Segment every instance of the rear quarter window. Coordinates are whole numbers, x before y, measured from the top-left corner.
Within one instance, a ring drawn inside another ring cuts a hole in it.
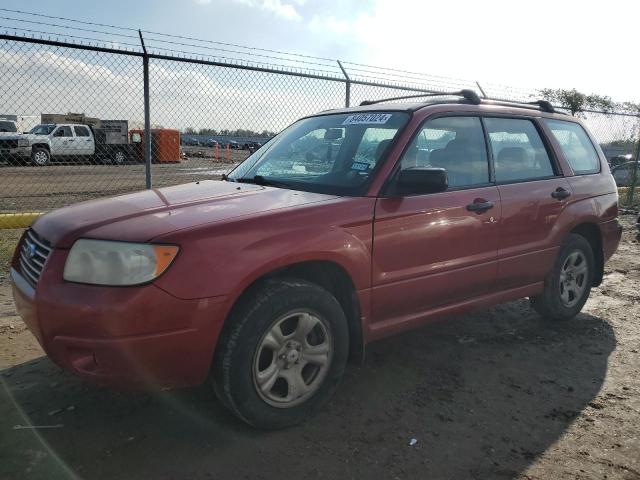
[[[596,149],[581,125],[573,122],[545,119],[544,121],[559,144],[564,155],[576,175],[596,173],[600,172],[600,160]]]

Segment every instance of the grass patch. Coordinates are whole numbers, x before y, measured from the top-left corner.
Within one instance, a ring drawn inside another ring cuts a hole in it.
[[[24,230],[25,229],[0,229],[0,274],[4,274],[8,273],[11,259],[17,244]]]

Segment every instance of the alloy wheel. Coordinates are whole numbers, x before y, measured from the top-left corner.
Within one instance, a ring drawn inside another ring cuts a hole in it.
[[[38,150],[34,155],[34,159],[35,163],[42,166],[47,164],[49,159],[48,160],[48,156],[46,152],[42,150]]]
[[[314,394],[322,383],[329,369],[333,352],[333,343],[329,328],[317,313],[303,310],[288,313],[277,319],[262,338],[255,353],[253,372],[254,385],[261,398],[269,405],[280,408],[289,408],[300,404]]]
[[[574,251],[568,255],[562,266],[560,273],[560,280],[559,284],[560,296],[562,303],[565,307],[572,307],[578,303],[582,297],[587,285],[588,275],[588,264],[586,259],[582,252],[578,251]]]

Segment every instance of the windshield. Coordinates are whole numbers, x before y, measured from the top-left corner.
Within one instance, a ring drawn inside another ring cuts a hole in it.
[[[29,133],[37,135],[49,135],[54,129],[56,125],[43,124],[35,126],[33,129],[32,128],[29,132]]]
[[[280,133],[236,168],[228,177],[231,181],[250,182],[321,193],[353,196],[362,194],[372,174],[400,129],[408,122],[409,114],[402,112],[367,112],[352,114],[331,114],[302,119]]]

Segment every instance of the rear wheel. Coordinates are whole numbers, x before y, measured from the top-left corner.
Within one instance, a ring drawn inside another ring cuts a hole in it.
[[[241,301],[228,320],[230,326],[220,341],[213,371],[215,389],[221,400],[236,416],[255,427],[269,429],[283,428],[299,423],[317,411],[333,394],[343,374],[348,354],[348,329],[345,316],[338,301],[328,292],[315,284],[293,279],[267,282]]]
[[[124,165],[125,163],[125,156],[123,151],[119,150],[114,153],[113,158],[113,163],[117,165]]]
[[[542,294],[530,298],[530,303],[533,309],[537,311],[542,316],[557,320],[564,320],[572,318],[580,312],[589,297],[595,270],[594,254],[588,241],[582,236],[575,234],[570,234],[562,246],[551,272],[547,277]]]
[[[49,165],[51,160],[50,153],[46,148],[38,147],[32,147],[31,159],[32,163],[37,166],[44,166]]]

